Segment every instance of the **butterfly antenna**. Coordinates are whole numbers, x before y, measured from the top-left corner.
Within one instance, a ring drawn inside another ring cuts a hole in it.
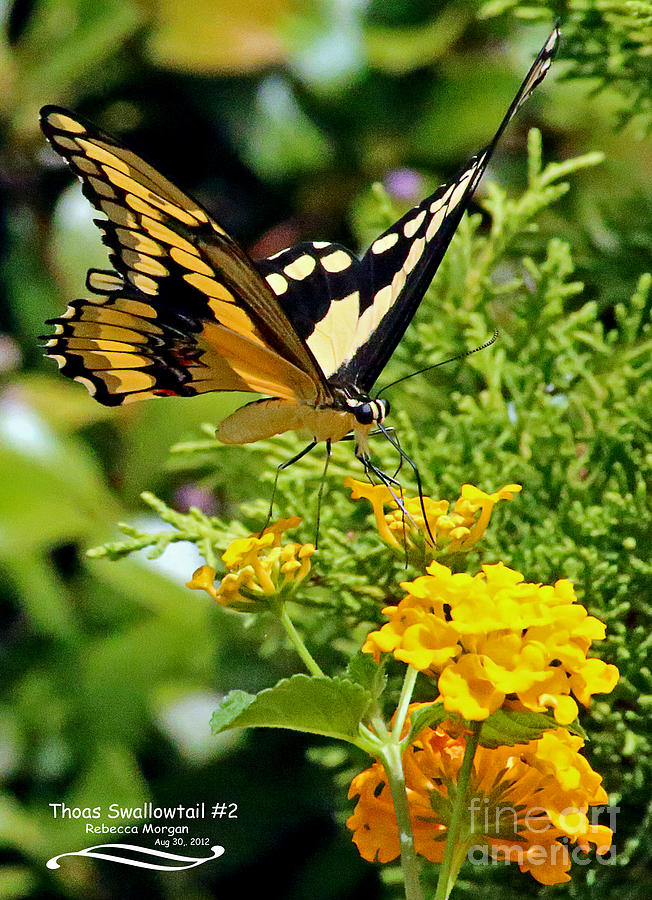
[[[426,512],[421,477],[418,467],[408,454],[402,448],[398,440],[388,432],[380,422],[377,427],[384,433],[386,438],[395,448],[400,456],[401,460],[405,460],[412,469],[414,473],[417,484],[421,509],[423,515],[425,527],[433,546],[437,546],[436,541],[431,531]]]
[[[289,460],[277,466],[268,513],[265,523],[260,533],[260,537],[269,525],[273,514],[273,509],[279,476],[280,472],[288,468],[298,461],[315,447],[317,442],[314,441],[309,444],[301,451]]]
[[[423,368],[414,372],[408,374],[382,387],[376,395],[376,400],[385,391],[394,386],[408,379],[426,372],[438,367],[467,357],[483,350],[494,344],[498,337],[498,330],[495,330],[491,338],[481,345],[458,355]]]

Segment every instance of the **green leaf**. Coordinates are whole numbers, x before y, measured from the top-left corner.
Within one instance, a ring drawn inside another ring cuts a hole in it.
[[[387,676],[385,670],[385,664],[382,660],[380,664],[374,661],[373,657],[366,653],[358,652],[349,662],[346,672],[348,678],[365,688],[372,696],[376,700],[381,696],[385,689],[387,682]]]
[[[230,692],[211,718],[212,731],[216,734],[231,728],[248,727],[276,727],[324,735],[350,741],[357,739],[362,718],[371,700],[371,694],[361,686],[345,678],[312,677],[300,674],[281,681],[273,687],[254,695],[239,691]]]
[[[406,743],[410,743],[424,728],[429,727],[434,728],[446,719],[457,719],[457,715],[448,713],[445,709],[443,703],[438,702],[422,707],[410,715],[410,731]]]
[[[525,744],[533,740],[538,740],[548,730],[557,729],[559,725],[551,714],[519,710],[500,709],[495,712],[484,722],[480,737],[480,745],[492,749],[502,746],[512,746],[518,744]]]

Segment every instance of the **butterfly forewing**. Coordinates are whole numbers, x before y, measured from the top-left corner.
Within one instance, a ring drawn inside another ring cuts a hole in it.
[[[314,356],[325,376],[330,377],[350,359],[355,348],[354,337],[360,310],[360,262],[351,252],[341,245],[323,242],[301,244],[283,251],[266,260],[258,261],[256,265],[274,291],[280,304],[297,332]]]
[[[559,31],[555,28],[530,69],[491,143],[467,163],[450,182],[439,187],[433,194],[407,213],[382,235],[373,242],[361,261],[360,314],[356,327],[353,352],[336,377],[344,382],[353,383],[368,393],[402,337],[436,272],[500,137],[510,121],[548,71],[558,42]]]

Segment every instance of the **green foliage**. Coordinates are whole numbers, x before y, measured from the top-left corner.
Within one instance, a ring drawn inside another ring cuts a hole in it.
[[[540,19],[548,22],[551,10],[561,21],[564,38],[558,59],[568,61],[569,65],[563,77],[567,79],[591,79],[599,90],[612,86],[621,98],[619,117],[621,125],[638,116],[642,128],[648,131],[652,126],[652,81],[650,77],[650,46],[652,42],[652,4],[646,0],[560,0],[554,3],[547,0],[489,0],[481,6],[481,15],[488,18],[508,12],[524,20],[533,21]]]
[[[299,674],[278,683],[273,687],[260,692],[255,697],[240,691],[230,692],[213,715],[211,722],[214,733],[218,734],[227,729],[243,727],[280,727],[328,736],[339,740],[354,741],[359,735],[359,727],[372,697],[359,685],[345,678],[311,677]]]

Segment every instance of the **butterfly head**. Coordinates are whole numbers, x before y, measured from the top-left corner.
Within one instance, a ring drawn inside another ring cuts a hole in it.
[[[347,409],[354,417],[360,425],[369,426],[374,426],[382,423],[390,411],[390,404],[388,400],[384,399],[371,399],[363,397],[352,398],[348,397],[345,401]]]

